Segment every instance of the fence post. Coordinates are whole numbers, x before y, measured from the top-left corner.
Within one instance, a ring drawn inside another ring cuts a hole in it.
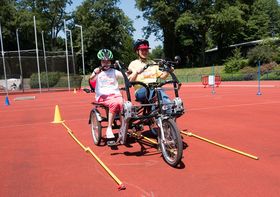
[[[262,95],[260,91],[260,60],[258,60],[258,90],[257,94],[258,96]]]
[[[2,58],[3,62],[4,74],[6,89],[6,95],[8,95],[8,88],[7,77],[6,72],[5,59],[3,41],[2,34],[1,23],[0,25],[0,34],[1,48]]]
[[[213,63],[212,70],[212,74],[214,81],[213,85],[212,86],[212,94],[215,94],[215,74],[214,65]]]
[[[37,62],[38,76],[38,80],[40,92],[41,94],[41,83],[40,72],[39,57],[38,45],[37,38],[37,33],[36,24],[36,20],[35,16],[33,16],[34,22],[34,30],[35,38],[36,52]]]

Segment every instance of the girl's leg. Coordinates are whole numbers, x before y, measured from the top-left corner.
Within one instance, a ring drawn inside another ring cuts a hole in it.
[[[108,126],[106,132],[106,137],[109,138],[114,138],[115,137],[112,131],[112,126],[114,118],[114,114],[111,112],[109,112],[108,117]]]

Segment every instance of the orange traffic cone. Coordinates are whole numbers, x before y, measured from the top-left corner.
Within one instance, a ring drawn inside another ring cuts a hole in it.
[[[51,123],[61,123],[65,121],[63,120],[62,120],[59,109],[58,105],[56,105],[55,108],[54,121]]]

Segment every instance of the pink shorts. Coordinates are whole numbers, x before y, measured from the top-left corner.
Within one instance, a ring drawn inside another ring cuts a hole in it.
[[[114,113],[120,113],[122,109],[123,105],[123,99],[121,95],[118,95],[112,94],[110,95],[106,95],[100,96],[99,100],[98,98],[98,103],[100,103],[108,107],[109,107],[109,112],[116,114]]]

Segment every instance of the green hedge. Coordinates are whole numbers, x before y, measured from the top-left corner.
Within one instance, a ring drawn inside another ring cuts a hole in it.
[[[280,80],[280,75],[276,72],[271,72],[273,73],[268,73],[261,76],[261,80]]]
[[[68,87],[68,78],[66,74],[61,72],[48,72],[48,76],[47,78],[46,72],[42,72],[41,74],[40,72],[41,88],[47,88],[47,81],[49,82],[49,86],[50,88],[55,87]],[[80,88],[81,86],[82,76],[78,75],[74,75],[76,76],[69,76],[70,78],[70,86],[73,88]],[[33,73],[30,78],[30,87],[33,88],[39,88],[38,78],[38,74],[37,73]]]
[[[70,80],[69,78],[70,82],[70,86],[73,88],[79,88],[81,87],[82,77],[83,76],[77,75],[73,76],[69,76]],[[55,87],[68,87],[68,77],[66,76],[62,76],[59,80],[57,84],[56,83]]]
[[[41,74],[40,72],[41,88],[47,88],[47,80],[48,78],[49,86],[50,87],[54,87],[56,85],[60,78],[64,73],[60,72],[48,72],[48,76],[47,78],[46,72],[42,72]],[[33,88],[39,88],[38,75],[37,73],[33,73],[30,77],[30,87]]]

